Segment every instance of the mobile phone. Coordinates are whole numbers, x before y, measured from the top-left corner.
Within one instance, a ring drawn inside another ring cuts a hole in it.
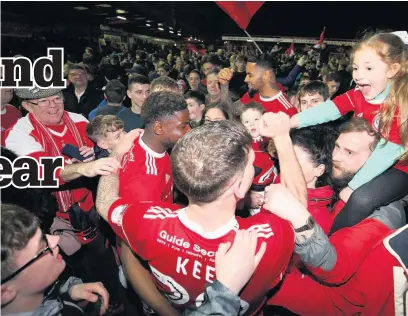
[[[85,157],[82,156],[78,147],[71,144],[66,144],[62,149],[62,154],[63,154],[71,158],[74,158],[80,161],[83,161],[91,157],[92,155]]]

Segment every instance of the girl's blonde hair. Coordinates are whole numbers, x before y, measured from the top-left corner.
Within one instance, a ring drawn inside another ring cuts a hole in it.
[[[406,149],[401,159],[408,163],[408,49],[400,37],[391,33],[377,33],[379,34],[369,35],[362,39],[353,49],[353,53],[367,47],[376,51],[383,61],[389,65],[396,63],[400,64],[401,68],[394,77],[389,94],[382,107],[381,105],[379,130],[382,136],[387,139],[390,131],[393,118],[398,115],[399,131],[401,141],[401,145]]]

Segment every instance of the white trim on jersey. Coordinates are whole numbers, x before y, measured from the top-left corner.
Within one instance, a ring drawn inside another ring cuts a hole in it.
[[[157,169],[155,161],[155,159],[150,153],[146,151],[146,158],[145,162],[146,170],[146,174],[155,175],[157,176]]]
[[[259,93],[259,97],[261,101],[268,102],[273,101],[279,98],[282,94],[282,93],[280,90],[279,93],[276,95],[272,97],[262,97]]]
[[[272,229],[268,223],[264,223],[266,224],[262,224],[254,225],[248,228],[247,231],[256,230],[257,232],[258,237],[263,237],[267,239],[268,238],[274,235]]]
[[[278,101],[280,101],[280,102],[287,110],[293,107],[293,105],[285,98],[283,94],[282,94],[278,97]]]
[[[152,206],[147,210],[145,216],[144,214],[143,218],[150,219],[159,219],[174,218],[178,217],[178,214],[179,210],[177,210],[173,211],[168,208],[164,208],[156,206]]]
[[[394,306],[395,316],[406,316],[408,311],[408,285],[407,278],[404,273],[403,267],[393,266],[393,278]]]
[[[346,92],[346,94],[350,102],[353,106],[356,110],[356,107],[352,101],[348,92]]]
[[[266,172],[265,172],[263,176],[261,176],[259,181],[260,183],[264,183],[271,175],[272,173],[276,173],[275,174],[273,181],[275,180],[277,172],[277,168],[274,166],[273,166]]]
[[[154,151],[146,145],[142,139],[143,134],[139,136],[139,143],[142,148],[152,156],[155,158],[163,158],[166,154],[166,152],[162,153],[161,154]]]
[[[225,235],[232,230],[237,230],[239,226],[235,216],[234,216],[223,226],[219,228],[212,232],[207,232],[203,231],[203,228],[198,224],[190,220],[185,213],[186,209],[181,209],[178,214],[178,217],[182,224],[192,231],[196,233],[206,239],[216,239],[221,237]]]

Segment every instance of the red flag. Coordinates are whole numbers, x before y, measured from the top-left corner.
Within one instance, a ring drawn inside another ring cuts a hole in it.
[[[248,26],[252,18],[262,5],[263,5],[264,1],[216,1],[216,4],[236,22],[241,29],[245,30]]]
[[[289,56],[293,56],[294,54],[294,42],[292,42],[290,46],[285,52],[285,54]]]
[[[324,41],[325,26],[320,36],[320,39],[319,40],[314,47],[316,48],[320,48],[322,45]]]
[[[195,45],[191,43],[187,43],[186,47],[187,47],[188,50],[194,53],[197,53],[201,55],[205,55],[205,54],[207,51],[207,49],[197,49],[196,45]]]
[[[188,50],[194,53],[197,52],[197,49],[195,45],[190,43],[186,43],[188,44],[186,45]]]

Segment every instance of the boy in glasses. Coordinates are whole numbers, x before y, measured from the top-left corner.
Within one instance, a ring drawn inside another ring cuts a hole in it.
[[[3,204],[1,218],[1,315],[41,315],[54,316],[63,314],[68,315],[83,315],[81,308],[73,303],[67,303],[58,295],[49,295],[45,290],[55,284],[58,278],[65,268],[65,263],[59,252],[58,244],[59,240],[58,236],[45,235],[40,229],[38,218],[34,215],[21,207],[10,204]],[[71,277],[66,282],[62,282],[56,287],[52,287],[51,291],[58,290],[60,294],[67,293],[72,301],[86,300],[90,302],[97,302],[99,294],[102,298],[101,314],[108,308],[109,294],[100,282],[83,284],[79,278]]]

